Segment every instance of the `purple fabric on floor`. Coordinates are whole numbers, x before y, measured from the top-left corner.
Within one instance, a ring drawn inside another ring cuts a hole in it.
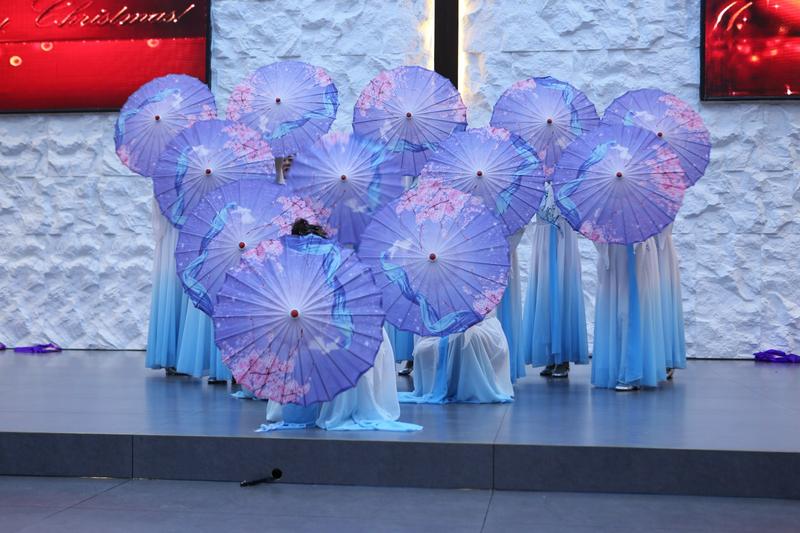
[[[756,361],[782,363],[800,363],[800,356],[795,354],[789,353],[773,349],[755,353],[754,356]]]

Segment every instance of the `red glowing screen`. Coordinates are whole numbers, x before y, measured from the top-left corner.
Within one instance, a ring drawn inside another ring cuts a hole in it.
[[[703,32],[701,98],[706,99],[787,98],[798,98],[800,94],[800,0],[704,0],[703,5]]]
[[[210,0],[0,0],[0,112],[91,110],[118,110],[131,93],[150,79],[171,73],[184,73],[208,82],[208,41]]]

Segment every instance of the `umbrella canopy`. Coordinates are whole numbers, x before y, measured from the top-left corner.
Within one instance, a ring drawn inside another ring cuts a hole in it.
[[[658,89],[641,89],[627,92],[613,101],[606,110],[603,117],[603,123],[631,125],[647,129],[669,144],[676,153],[685,172],[690,186],[697,182],[704,173],[709,162],[711,146],[710,135],[700,115],[681,99]]]
[[[575,140],[562,155],[555,173],[553,183],[555,198],[563,215],[574,229],[596,242],[615,244],[630,244],[643,241],[659,233],[674,220],[682,201],[687,182],[678,157],[668,144],[649,131],[635,126],[603,125]]]
[[[512,134],[504,129],[487,127],[457,132],[441,143],[422,170],[421,178],[440,178],[445,185],[480,197],[504,223],[506,234],[511,235],[527,224],[536,212],[545,193],[545,179],[540,161],[531,146],[518,136]]]
[[[227,114],[228,119],[238,121],[260,132],[271,146],[276,157],[283,157],[296,154],[303,148],[312,144],[329,129],[335,119],[338,107],[338,91],[325,70],[299,61],[281,61],[259,68],[233,90],[228,103]]]
[[[383,293],[383,299],[388,321],[398,328],[425,336],[443,336],[463,331],[481,320],[497,306],[506,288],[509,268],[509,249],[502,222],[487,209],[480,197],[443,186],[440,180],[426,179],[378,212],[363,235],[358,255],[377,273],[377,282]]]
[[[300,196],[318,200],[330,213],[330,225],[336,229],[337,240],[344,244],[358,244],[362,233],[376,211],[390,201],[400,196],[404,191],[399,165],[396,159],[388,158],[382,145],[347,133],[328,133],[312,147],[301,152],[292,164],[290,184]]]
[[[545,175],[550,179],[564,148],[576,138],[597,126],[599,119],[595,107],[585,94],[569,84],[551,77],[531,78],[517,82],[501,95],[494,107],[491,122],[492,126],[504,128],[518,135],[535,148],[540,159],[543,163]]]
[[[239,383],[260,398],[303,406],[332,400],[337,394],[354,386],[361,375],[372,367],[382,340],[383,313],[381,309],[381,294],[370,271],[351,250],[342,248],[332,241],[312,235],[302,237],[290,236],[263,243],[261,257],[253,257],[239,268],[229,271],[218,297],[214,312],[216,341],[222,353],[223,360]]]
[[[324,216],[330,214],[322,207],[291,195],[288,187],[263,179],[243,179],[224,185],[208,193],[191,212],[180,232],[175,253],[178,276],[195,306],[210,316],[213,312],[214,303],[227,271],[239,264],[243,257],[262,254],[258,243],[290,234],[292,223],[299,218],[304,218],[313,224],[325,224]]]
[[[165,147],[179,132],[200,120],[212,119],[216,117],[216,106],[214,98],[207,85],[193,77],[185,75],[169,75],[151,80],[145,84],[130,96],[120,111],[115,130],[115,145],[118,156],[123,164],[135,172],[149,177]]]
[[[153,183],[155,196],[163,214],[175,227],[182,228],[188,214],[207,193],[222,185],[244,178],[263,178],[274,180],[274,161],[269,144],[264,141],[257,132],[239,123],[220,120],[209,120],[197,123],[179,133],[166,147],[153,172]]]
[[[382,72],[373,79],[362,92],[354,108],[353,129],[357,135],[375,140],[383,144],[399,159],[403,175],[418,176],[432,151],[452,133],[466,129],[466,109],[458,92],[448,79],[432,71],[419,67],[405,66]]]

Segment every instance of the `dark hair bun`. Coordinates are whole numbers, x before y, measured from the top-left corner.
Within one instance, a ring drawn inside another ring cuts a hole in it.
[[[325,230],[319,225],[310,224],[305,218],[297,218],[292,226],[291,234],[297,236],[303,236],[313,234],[327,239],[328,236]]]

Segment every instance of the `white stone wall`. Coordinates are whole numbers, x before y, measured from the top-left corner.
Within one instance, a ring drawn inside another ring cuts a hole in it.
[[[462,12],[466,69],[462,89],[469,111],[470,124],[477,127],[488,123],[493,103],[510,84],[524,77],[550,75],[568,81],[586,92],[601,113],[614,98],[629,89],[654,86],[676,94],[698,108],[713,136],[712,161],[704,178],[688,192],[675,225],[675,240],[680,258],[689,356],[701,357],[747,357],[760,346],[800,350],[800,270],[797,257],[800,252],[800,103],[699,103],[700,1],[696,0],[462,0]],[[590,329],[593,321],[592,298],[596,281],[594,247],[585,239],[581,239],[585,289]],[[522,243],[521,260],[527,264],[529,252]]]
[[[12,345],[52,340],[67,348],[143,349],[146,343],[153,247],[150,219],[150,180],[131,174],[115,157],[113,139],[114,113],[97,114],[0,115],[0,341]],[[349,128],[353,105],[362,87],[383,69],[406,64],[428,65],[430,58],[426,24],[430,7],[426,0],[295,0],[289,3],[272,0],[213,0],[212,85],[221,114],[225,112],[227,97],[233,86],[251,70],[277,60],[295,58],[325,67],[339,87],[340,105],[336,128]]]
[[[657,0],[462,0],[466,73],[463,88],[472,127],[484,125],[497,98],[512,81],[533,75],[553,75],[583,88],[601,110],[628,88],[659,86],[697,105],[710,128],[715,147],[708,173],[688,194],[674,231],[681,259],[690,355],[700,357],[746,356],[758,347],[800,348],[800,272],[794,259],[800,247],[800,174],[800,103],[698,103],[699,1]],[[113,114],[0,116],[0,342],[24,343],[53,340],[69,348],[143,348],[146,337],[152,251],[148,180],[129,174],[113,154]],[[365,83],[382,69],[406,63],[429,64],[426,42],[427,0],[299,0],[291,3],[268,0],[213,0],[213,88],[222,111],[232,86],[250,70],[278,59],[297,58],[326,67],[338,85],[341,104],[336,128],[348,128],[354,99]],[[589,305],[595,286],[593,246],[583,240],[585,285]]]

